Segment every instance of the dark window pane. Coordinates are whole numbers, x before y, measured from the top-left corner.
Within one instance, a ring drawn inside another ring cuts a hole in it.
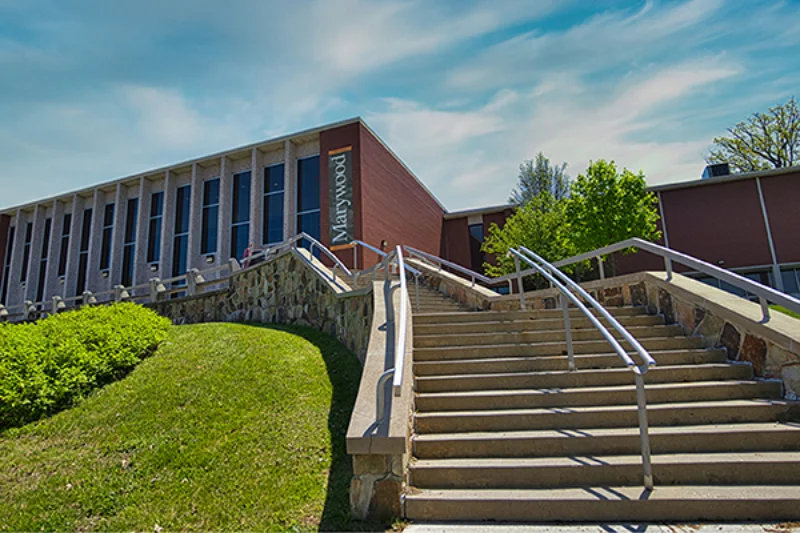
[[[52,219],[48,217],[45,221],[44,231],[41,250],[40,259],[46,259],[49,253],[50,239],[52,227]]]
[[[128,245],[124,247],[123,252],[122,273],[121,284],[127,287],[133,285],[133,272],[135,256],[135,245]]]
[[[163,214],[163,192],[158,192],[151,195],[151,202],[150,215],[151,217],[160,216]]]
[[[320,212],[314,212],[298,216],[298,232],[304,232],[316,239],[320,238]]]
[[[24,283],[27,279],[27,273],[29,264],[32,233],[32,223],[28,222],[26,226],[26,231],[23,252],[22,270],[21,275],[20,281]]]
[[[185,186],[177,189],[176,202],[176,212],[174,230],[175,234],[187,233],[189,229],[190,203],[191,199],[190,190],[190,186]]]
[[[319,160],[319,156],[303,159],[298,161],[298,176],[297,211],[301,212],[320,208]]]
[[[231,257],[233,257],[240,261],[243,259],[245,251],[249,243],[248,241],[249,237],[249,224],[241,224],[232,228],[231,235]]]
[[[172,272],[172,276],[178,276],[186,273],[187,263],[188,235],[183,235],[174,237],[173,257]]]
[[[273,244],[281,242],[283,238],[284,193],[277,193],[264,196],[263,209],[262,239],[264,244]]]
[[[40,261],[40,265],[38,282],[37,291],[36,302],[40,302],[44,299],[45,293],[46,272],[47,268],[47,259],[45,258]]]
[[[112,238],[113,228],[104,228],[102,234],[102,238],[100,260],[100,270],[104,270],[108,269],[110,265],[110,261]]]
[[[114,218],[114,209],[115,205],[112,203],[105,205],[104,214],[104,221],[103,223],[104,227],[113,226]]]
[[[218,231],[217,233],[218,223],[218,206],[215,206],[203,208],[202,218],[201,249],[201,254],[208,254],[215,253],[217,249]]]
[[[72,214],[68,213],[64,215],[63,219],[62,232],[62,236],[69,236],[69,235],[71,231],[71,222]]]
[[[483,272],[483,264],[485,261],[485,254],[481,251],[481,247],[484,238],[483,233],[483,224],[473,224],[468,226],[470,238],[471,269],[477,272]]]
[[[796,293],[800,292],[798,285],[796,274],[796,270],[793,269],[781,270],[781,277],[783,282],[783,286],[784,292],[789,293]]]
[[[75,296],[80,296],[84,292],[86,285],[86,278],[88,262],[88,253],[82,253],[79,255],[78,276]]]
[[[264,193],[275,192],[284,190],[284,164],[278,164],[264,169]]]
[[[127,208],[125,230],[124,243],[128,244],[135,242],[136,236],[138,209],[138,198],[129,199],[127,203]]]
[[[83,213],[82,227],[81,232],[81,236],[80,251],[87,251],[89,246],[90,238],[91,227],[92,217],[92,209],[85,209]]]
[[[158,262],[160,258],[161,229],[162,219],[159,217],[150,220],[149,229],[148,247],[147,262]]]
[[[206,206],[215,205],[219,203],[219,193],[220,181],[217,177],[216,179],[209,180],[204,183],[203,201],[203,205]]]
[[[68,257],[69,241],[69,236],[62,236],[60,247],[59,257],[58,276],[64,276],[66,271],[66,266]]]
[[[7,247],[5,253],[5,263],[2,281],[2,290],[0,294],[0,303],[6,304],[7,292],[10,280],[8,279],[10,274],[10,266],[13,250],[13,246],[15,235],[15,227],[10,227],[7,242]]]
[[[233,191],[232,214],[232,223],[245,222],[249,220],[250,212],[250,179],[251,173],[248,171],[237,174],[233,177]]]

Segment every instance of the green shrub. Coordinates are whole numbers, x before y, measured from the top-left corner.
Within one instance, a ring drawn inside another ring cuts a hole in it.
[[[0,324],[0,429],[24,424],[68,407],[94,389],[122,376],[153,351],[165,339],[170,321],[143,307],[130,303],[120,303],[109,306],[88,307],[45,318],[35,323],[19,324]]]

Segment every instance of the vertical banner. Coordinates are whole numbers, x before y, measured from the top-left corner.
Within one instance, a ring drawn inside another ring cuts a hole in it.
[[[352,176],[352,146],[342,147],[328,152],[329,194],[329,216],[330,246],[349,244],[354,238],[354,220]]]

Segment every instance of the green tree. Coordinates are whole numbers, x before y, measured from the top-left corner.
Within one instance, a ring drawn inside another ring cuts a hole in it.
[[[707,163],[729,163],[734,172],[745,172],[792,166],[800,163],[800,109],[794,97],[784,104],[769,109],[767,113],[755,113],[746,120],[727,130],[730,136],[715,137],[713,141],[715,147],[711,149],[706,159]]]
[[[518,185],[511,193],[509,202],[520,206],[544,192],[550,193],[555,200],[561,200],[569,195],[569,176],[564,172],[568,164],[564,163],[555,166],[551,165],[550,159],[544,156],[540,151],[533,160],[526,160],[519,167]]]
[[[636,237],[653,241],[661,236],[656,224],[658,219],[657,202],[655,195],[647,191],[645,177],[641,171],[637,175],[626,169],[619,173],[613,161],[599,160],[591,163],[584,174],[580,174],[572,184],[570,197],[566,207],[566,214],[569,224],[569,237],[578,254],[586,252],[630,238]],[[611,273],[613,274],[615,264],[611,263]]]
[[[549,261],[555,261],[574,255],[568,236],[569,231],[566,222],[566,200],[556,200],[549,192],[542,192],[518,208],[512,216],[508,218],[502,228],[493,223],[489,228],[489,233],[482,246],[483,251],[496,256],[497,264],[484,263],[484,268],[488,276],[498,277],[515,271],[514,259],[507,254],[510,249],[525,246],[539,254]]]

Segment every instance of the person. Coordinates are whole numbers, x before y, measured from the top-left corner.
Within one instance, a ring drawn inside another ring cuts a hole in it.
[[[246,268],[249,266],[250,262],[249,258],[252,256],[253,252],[253,243],[249,243],[247,248],[245,249],[243,257],[243,267]]]

